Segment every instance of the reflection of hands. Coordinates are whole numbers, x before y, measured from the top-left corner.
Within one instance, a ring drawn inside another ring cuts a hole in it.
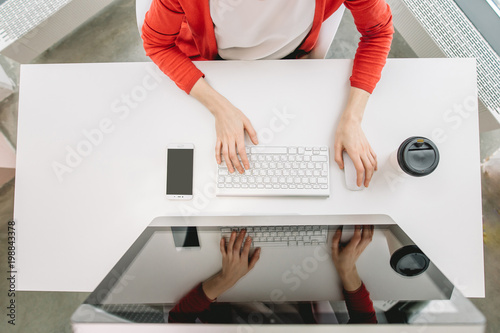
[[[359,257],[372,240],[374,227],[372,226],[364,226],[362,232],[360,226],[356,226],[353,237],[345,247],[340,243],[342,232],[339,228],[335,233],[332,240],[332,257],[334,264],[341,279],[345,290],[350,291],[357,290],[361,285],[361,280],[357,272],[356,263]]]
[[[222,254],[222,269],[219,273],[203,283],[203,289],[207,297],[211,299],[215,299],[221,294],[232,287],[239,279],[245,275],[254,267],[260,256],[260,248],[256,249],[252,256],[249,255],[252,239],[248,236],[243,245],[243,241],[247,230],[241,230],[238,236],[235,231],[233,231],[226,245],[225,239],[223,237],[220,242],[220,250]]]
[[[242,174],[245,169],[249,169],[249,162],[245,151],[244,134],[245,129],[249,135],[251,140],[254,144],[258,144],[257,134],[248,118],[238,109],[229,102],[226,99],[219,111],[214,113],[217,138],[215,150],[217,164],[221,164],[221,155],[223,156],[228,168],[229,172],[234,172],[234,167]],[[241,157],[241,163],[239,160],[237,154]]]

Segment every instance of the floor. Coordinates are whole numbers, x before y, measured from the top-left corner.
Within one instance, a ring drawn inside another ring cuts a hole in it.
[[[143,51],[135,21],[135,0],[116,0],[116,1],[65,39],[35,59],[33,63],[128,62],[149,61]],[[481,134],[481,152],[485,260],[486,274],[486,299],[473,299],[474,304],[486,315],[488,322],[487,332],[500,332],[500,317],[497,312],[500,306],[500,239],[500,130]],[[17,324],[14,328],[9,325],[8,332],[70,332],[69,318],[78,305],[87,297],[87,293],[33,292],[17,292],[18,309]],[[359,38],[350,13],[346,12],[328,55],[331,58],[352,58]],[[0,263],[7,263],[6,242],[7,221],[13,217],[14,189],[14,180],[0,188]],[[16,92],[0,104],[0,128],[15,147],[17,132],[17,120],[18,94]],[[403,58],[417,57],[397,32],[392,45],[390,57]],[[17,83],[19,75],[19,64],[0,56],[0,63]],[[0,294],[5,295],[7,288],[5,266],[2,266],[0,277]],[[5,309],[7,298],[2,296],[0,300],[0,308]],[[6,322],[3,318],[0,322],[0,332],[5,332]]]

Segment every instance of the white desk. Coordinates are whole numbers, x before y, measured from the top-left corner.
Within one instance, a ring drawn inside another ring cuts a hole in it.
[[[195,100],[184,93],[149,63],[50,65],[22,65],[21,76],[15,208],[15,219],[18,224],[18,289],[28,290],[92,291],[146,226],[157,216],[189,214],[211,215],[266,214],[389,214],[465,295],[471,297],[484,297],[479,148],[474,61],[469,59],[388,59],[382,79],[370,100],[363,123],[366,134],[378,156],[379,168],[369,188],[358,193],[345,189],[343,174],[331,160],[331,196],[326,198],[217,198],[213,196],[215,165],[214,155],[215,133],[213,116]],[[259,133],[261,144],[292,145],[322,144],[332,146],[337,119],[346,101],[352,60],[292,60],[288,61],[230,62],[208,62],[198,63],[212,85],[246,113]],[[387,157],[406,137],[421,134],[436,141],[441,153],[440,166],[429,177],[388,181],[394,177]],[[165,198],[165,146],[171,142],[191,142],[195,144],[194,199],[186,202],[170,201]],[[69,159],[73,164],[59,180],[53,169],[54,160],[64,165],[68,150],[78,148],[86,155],[81,160]],[[107,132],[90,143],[83,133],[100,127]],[[294,115],[294,119],[278,119],[276,110]],[[462,113],[451,113],[455,105],[462,105]],[[128,107],[120,100],[133,94]]]

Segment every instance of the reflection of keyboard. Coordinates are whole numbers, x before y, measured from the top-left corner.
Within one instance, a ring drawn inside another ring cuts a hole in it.
[[[246,236],[252,236],[252,247],[272,247],[295,246],[314,246],[326,244],[328,232],[328,226],[299,226],[295,225],[293,226],[263,226],[241,227],[221,227],[221,236],[226,238],[226,242],[231,235],[231,231],[235,230],[239,231],[243,229],[247,231]]]
[[[217,167],[217,181],[216,194],[220,196],[329,196],[329,156],[327,147],[299,147],[254,146],[245,148],[250,164],[250,169],[241,174],[237,171],[230,174],[224,161]]]

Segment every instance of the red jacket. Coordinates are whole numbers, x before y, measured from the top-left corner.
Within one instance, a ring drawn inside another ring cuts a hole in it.
[[[224,323],[231,323],[232,319],[230,314],[231,310],[229,303],[222,303],[212,302],[206,295],[202,287],[202,283],[200,283],[187,294],[169,311],[168,323],[194,323],[198,318],[201,322]],[[376,313],[368,291],[363,283],[356,291],[349,292],[344,290],[343,291],[349,316],[349,323],[360,324],[358,323],[377,324]],[[302,315],[307,316],[307,314]]]
[[[169,76],[180,88],[189,93],[198,79],[204,75],[192,62],[192,60],[215,60],[218,52],[212,19],[210,15],[209,0],[154,0],[147,14],[142,29],[143,44],[147,54],[165,74]],[[310,52],[317,41],[322,22],[338,9],[342,3],[351,11],[358,30],[362,34],[355,57],[351,79],[351,86],[372,92],[380,78],[382,70],[389,52],[393,33],[392,17],[390,9],[384,0],[316,0],[315,13],[311,30],[298,49],[298,56]]]

